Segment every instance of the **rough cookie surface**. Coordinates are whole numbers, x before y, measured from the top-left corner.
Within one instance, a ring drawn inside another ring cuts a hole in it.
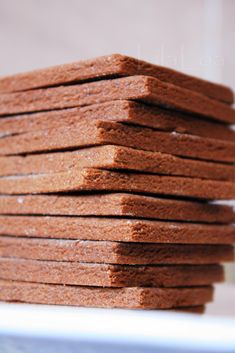
[[[235,132],[230,128],[224,124],[201,119],[190,114],[185,114],[175,111],[138,103],[133,101],[119,100],[77,108],[64,109],[30,114],[25,114],[17,116],[7,117],[0,119],[0,137],[15,134],[23,133],[38,130],[45,130],[62,128],[66,126],[71,128],[84,121],[87,122],[97,120],[120,122],[148,127],[166,131],[174,131],[181,133],[195,135],[217,139],[235,141]]]
[[[76,240],[54,239],[44,239],[20,237],[10,237],[5,235],[0,237],[0,256],[34,260],[66,261],[75,262],[83,262],[136,265],[191,264],[213,264],[234,260],[234,250],[232,245],[209,245],[163,244],[131,243],[108,241],[92,241]]]
[[[224,205],[209,204],[204,202],[175,200],[176,199],[169,199],[132,194],[118,193],[112,193],[108,194],[101,194],[79,195],[74,196],[68,195],[36,195],[0,196],[0,214],[23,214],[30,215],[36,214],[41,215],[88,216],[125,216],[137,218],[158,219],[189,221],[211,223],[231,223],[235,222],[235,213],[232,207]]]
[[[235,227],[232,225],[213,225],[182,222],[166,222],[145,220],[131,219],[88,217],[61,217],[39,216],[35,217],[31,216],[0,216],[0,234],[5,235],[30,237],[66,239],[89,240],[102,240],[132,242],[159,243],[204,244],[231,244],[235,243]]]
[[[192,178],[169,176],[152,174],[134,173],[101,170],[101,169],[86,168],[78,170],[72,169],[67,172],[21,176],[0,177],[0,194],[27,194],[50,193],[74,191],[78,192],[105,191],[132,192],[172,196],[179,196],[199,199],[218,200],[235,199],[235,184],[228,181],[221,181]]]
[[[213,300],[213,288],[209,286],[189,288],[129,288],[101,288],[95,287],[54,285],[0,280],[0,300],[13,302],[14,301],[18,302],[35,303],[57,305],[68,305],[90,307],[100,307],[111,308],[115,307],[133,309],[165,309],[169,308],[201,305]]]
[[[34,112],[48,110],[87,106],[88,105],[102,103],[115,100],[135,100],[165,108],[168,108],[191,114],[196,114],[204,118],[213,119],[227,123],[235,123],[235,110],[227,105],[209,98],[201,94],[170,84],[161,81],[155,78],[147,76],[132,76],[128,77],[69,86],[64,86],[13,93],[8,93],[0,95],[0,114],[2,116],[27,112]]]
[[[120,76],[141,75],[153,76],[163,81],[195,91],[215,99],[223,101],[231,105],[234,100],[233,93],[230,88],[201,79],[166,68],[152,64],[126,56],[118,54],[113,55],[100,57],[93,59],[69,64],[61,65],[45,69],[36,70],[29,72],[18,74],[0,79],[0,92],[8,92],[26,90],[33,88],[53,86],[59,85],[67,83],[82,82],[99,78],[107,78]]]

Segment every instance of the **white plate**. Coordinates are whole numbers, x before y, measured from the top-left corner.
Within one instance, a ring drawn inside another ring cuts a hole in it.
[[[151,353],[156,352],[161,353],[220,352],[235,352],[235,318],[218,317],[214,316],[158,312],[154,311],[144,311],[93,309],[88,309],[68,307],[27,305],[19,304],[0,304],[0,353],[89,353],[93,352],[98,353]]]

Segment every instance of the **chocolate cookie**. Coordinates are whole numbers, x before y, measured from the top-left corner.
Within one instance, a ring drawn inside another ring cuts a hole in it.
[[[53,239],[24,238],[10,237],[5,235],[0,237],[0,256],[34,260],[66,261],[73,262],[83,262],[117,264],[136,265],[193,264],[197,265],[202,264],[212,264],[230,261],[234,261],[234,250],[232,245],[204,245],[158,244],[136,243],[130,243],[107,241],[93,241]]]
[[[213,288],[210,286],[186,288],[140,288],[134,287],[130,288],[106,288],[57,285],[33,283],[14,281],[8,281],[0,280],[0,300],[3,301],[33,303],[50,305],[66,305],[90,307],[116,308],[141,309],[165,309],[169,308],[202,305],[213,300]]]
[[[41,69],[6,77],[0,78],[0,92],[8,92],[26,90],[40,87],[57,86],[67,83],[81,82],[114,77],[118,77],[136,75],[144,75],[156,77],[160,80],[200,93],[215,99],[223,101],[229,104],[233,104],[234,98],[231,89],[220,84],[216,84],[208,81],[175,71],[175,70],[152,64],[126,56],[118,54],[114,54],[109,56],[104,56],[89,60],[77,62],[69,64],[61,65],[45,69]]]
[[[187,201],[131,194],[119,193],[113,193],[109,194],[72,195],[38,195],[0,196],[0,214],[53,215],[78,216],[119,216],[139,218],[189,221],[211,223],[231,223],[235,222],[235,213],[232,206],[211,204],[203,202],[192,201]]]
[[[133,76],[129,77],[70,86],[64,86],[13,93],[8,93],[0,95],[0,116],[22,113],[76,107],[83,106],[115,100],[135,100],[174,110],[178,110],[187,113],[197,114],[200,116],[228,123],[235,123],[235,110],[227,105],[209,98],[201,94],[170,84],[161,81],[155,78],[147,76]]]
[[[77,108],[73,108],[43,112],[38,113],[7,117],[0,119],[0,138],[5,136],[39,130],[61,129],[70,126],[71,128],[81,123],[98,120],[120,122],[153,128],[165,131],[174,131],[179,133],[195,135],[217,139],[235,141],[235,132],[225,124],[204,120],[192,115],[184,114],[171,110],[138,103],[133,101],[119,100]]]
[[[172,287],[208,285],[217,282],[221,282],[224,280],[223,267],[219,265],[169,265],[171,266],[157,265],[154,266],[148,265],[143,266],[139,265],[119,265],[72,262],[49,261],[31,260],[8,258],[0,258],[0,277],[1,279],[54,284],[65,284],[87,286],[116,287],[146,287]]]
[[[45,173],[56,173],[66,171],[71,169],[80,169],[84,167],[89,167],[113,170],[117,169],[122,170],[138,171],[169,175],[188,176],[209,179],[235,181],[235,166],[226,164],[187,159],[160,152],[152,152],[119,146],[110,145],[101,146],[81,149],[74,151],[70,151],[29,155],[23,156],[14,156],[0,157],[0,176],[36,174]]]
[[[171,309],[170,311],[180,312],[187,313],[197,314],[201,314],[205,313],[206,307],[205,309],[205,305],[202,305],[198,306],[193,306],[189,307],[175,308]],[[162,310],[164,310],[163,308]]]
[[[235,161],[235,143],[230,141],[224,141],[183,134],[156,131],[148,128],[132,127],[112,122],[96,121],[92,122],[83,122],[76,126],[52,130],[39,130],[23,134],[18,134],[0,139],[0,155],[19,154],[23,154],[33,152],[58,150],[101,145],[120,145],[149,151],[166,153],[186,157],[195,158],[232,163]]]
[[[220,181],[192,178],[168,176],[161,176],[153,174],[132,173],[102,170],[100,169],[86,168],[81,170],[72,169],[67,172],[21,176],[0,177],[0,194],[26,194],[49,193],[75,191],[83,192],[86,191],[113,191],[145,193],[163,195],[179,196],[186,197],[211,200],[216,199],[235,199],[235,184],[228,181]]]
[[[213,244],[231,244],[235,243],[235,227],[232,225],[216,225],[200,224],[180,222],[173,222],[130,219],[87,217],[81,217],[31,216],[0,216],[0,235],[47,238],[87,240],[107,240],[112,241],[135,242],[158,243],[166,243]]]

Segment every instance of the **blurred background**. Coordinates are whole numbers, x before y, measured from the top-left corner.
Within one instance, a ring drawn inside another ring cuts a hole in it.
[[[39,0],[0,0],[0,72],[1,76],[62,63],[70,62],[112,53],[121,53],[173,68],[214,81],[230,85],[235,91],[235,50],[234,45],[235,23],[235,0]],[[235,282],[235,265],[227,265],[227,280]]]

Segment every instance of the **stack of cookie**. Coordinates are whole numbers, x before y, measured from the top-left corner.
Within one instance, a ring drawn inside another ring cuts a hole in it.
[[[235,122],[235,112],[231,107],[234,95],[229,88],[199,79],[168,69],[119,55],[112,55],[93,60],[50,68],[0,79],[0,300],[6,301],[98,307],[140,308],[203,311],[204,305],[212,299],[213,283],[223,281],[223,268],[221,263],[233,260],[233,246],[235,242],[234,213],[231,207],[223,203],[217,204],[211,201],[235,199],[235,134],[229,126]]]

